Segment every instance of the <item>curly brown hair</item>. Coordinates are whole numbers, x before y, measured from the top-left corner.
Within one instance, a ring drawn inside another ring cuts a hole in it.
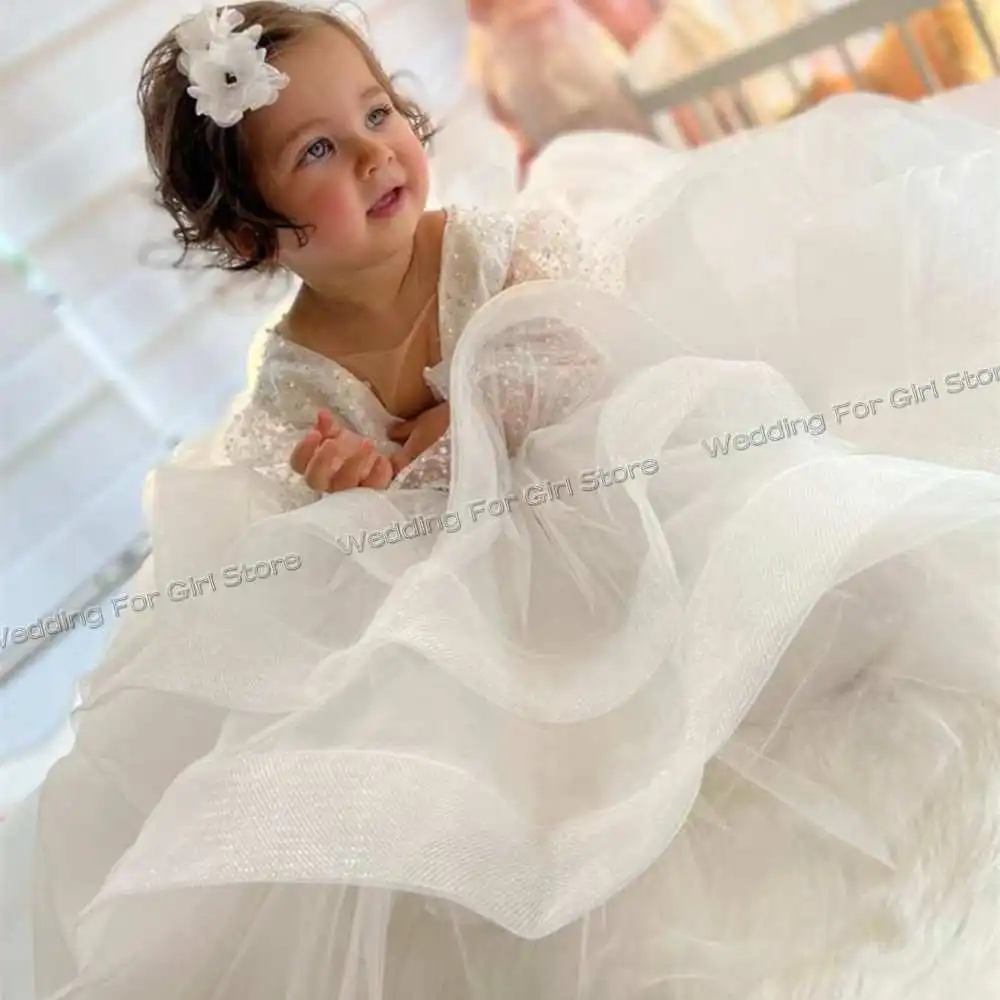
[[[146,155],[154,177],[157,203],[169,213],[175,224],[173,235],[182,250],[179,265],[191,250],[207,251],[213,266],[232,271],[267,270],[275,264],[279,229],[293,229],[302,245],[306,242],[308,228],[273,210],[260,193],[241,123],[228,128],[219,127],[209,117],[195,113],[195,100],[187,94],[189,82],[176,64],[180,51],[173,30],[159,41],[144,61],[137,96],[144,123]],[[324,10],[310,9],[274,0],[252,0],[230,6],[244,14],[245,24],[262,26],[261,43],[270,59],[305,33],[323,26],[338,29],[356,45],[397,110],[406,118],[425,145],[434,133],[429,118],[415,102],[403,96],[358,31],[342,17]],[[237,239],[242,251],[238,252],[233,245]]]

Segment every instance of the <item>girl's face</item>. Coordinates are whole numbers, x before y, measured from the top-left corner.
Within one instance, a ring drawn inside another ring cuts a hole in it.
[[[321,27],[303,36],[272,61],[290,79],[274,104],[248,115],[246,135],[259,187],[271,208],[309,229],[307,245],[300,247],[294,230],[279,232],[279,261],[304,278],[369,268],[406,249],[411,244],[428,196],[428,173],[425,153],[407,118],[397,110],[360,51],[348,36],[332,27]]]

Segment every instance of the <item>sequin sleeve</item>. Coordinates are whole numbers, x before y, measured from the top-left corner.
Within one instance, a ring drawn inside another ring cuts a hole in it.
[[[533,430],[558,423],[601,391],[605,376],[604,360],[582,333],[557,320],[542,317],[524,324],[497,348],[484,375],[483,387],[488,399],[503,416],[503,424],[511,451],[521,448]],[[588,245],[571,219],[555,211],[535,210],[524,213],[517,222],[505,287],[535,280],[559,280],[594,287],[611,294],[619,294],[624,283],[623,261],[618,254]]]
[[[400,471],[391,484],[391,489],[432,489],[446,492],[450,487],[451,463],[451,434],[449,430],[436,444],[419,455],[411,464]]]
[[[612,243],[602,246],[583,238],[577,225],[567,216],[559,212],[541,209],[523,211],[517,219],[505,286],[509,287],[531,280],[562,280],[597,288],[617,296],[624,288],[624,259]]]
[[[312,424],[298,424],[288,421],[272,408],[252,399],[246,406],[234,414],[223,438],[226,459],[230,463],[252,469],[278,488],[284,509],[293,509],[313,502],[321,496],[307,486],[301,476],[294,472],[289,463],[292,450]]]
[[[507,213],[481,211],[469,208],[452,207],[448,211],[448,221],[445,228],[439,289],[440,302],[439,331],[442,362],[425,372],[425,378],[439,400],[447,400],[449,392],[451,360],[458,339],[477,310],[502,290],[509,265],[514,228],[513,218]],[[420,455],[396,476],[390,489],[431,489],[446,491],[450,488],[452,440],[450,429],[435,445]]]
[[[235,466],[261,477],[263,489],[255,491],[254,506],[259,513],[266,514],[295,509],[315,501],[320,495],[311,490],[291,468],[288,460],[292,450],[313,421],[302,423],[288,418],[270,401],[252,391],[241,393],[232,403],[222,420],[200,436],[178,443],[165,465],[193,469],[212,469]],[[151,520],[157,491],[158,469],[147,477],[143,490],[143,508]]]
[[[323,496],[306,485],[302,477],[291,468],[290,459],[293,449],[315,422],[319,410],[324,408],[332,411],[336,419],[352,427],[347,414],[349,407],[338,399],[320,367],[310,365],[288,351],[280,341],[275,341],[275,347],[266,355],[251,391],[236,404],[222,438],[225,462],[251,469],[275,486],[285,509],[293,509],[313,502]]]
[[[442,352],[448,357],[461,333],[477,309],[506,288],[531,280],[563,280],[586,284],[616,295],[624,284],[620,255],[588,247],[571,220],[560,213],[541,209],[515,213],[456,212],[447,232],[442,277]],[[558,422],[599,392],[604,380],[603,360],[579,331],[541,317],[514,330],[477,359],[475,375],[485,403],[503,429],[512,454],[520,449],[533,430]],[[450,482],[451,437],[449,433],[437,444],[398,475],[393,488],[429,487],[447,489]],[[447,364],[437,374],[439,394],[446,396]]]
[[[606,377],[605,358],[590,346],[582,334],[563,324],[542,318],[519,326],[510,339],[498,344],[479,368],[479,386],[489,411],[493,412],[503,428],[511,455],[520,450],[533,431],[559,423],[601,392]]]

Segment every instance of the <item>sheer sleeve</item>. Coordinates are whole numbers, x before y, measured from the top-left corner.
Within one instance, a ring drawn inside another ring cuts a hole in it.
[[[510,454],[518,452],[534,430],[557,424],[600,393],[605,383],[606,371],[604,359],[579,332],[558,321],[541,318],[533,323],[520,325],[510,339],[496,345],[489,358],[483,360],[478,372],[479,386],[489,410],[495,413],[502,426]]]
[[[592,347],[585,336],[557,318],[543,317],[519,327],[506,342],[499,344],[484,373],[482,388],[492,406],[503,415],[503,426],[511,452],[520,449],[533,430],[557,423],[600,392],[606,376],[603,356]],[[612,250],[602,250],[585,242],[572,220],[558,212],[539,210],[526,212],[518,221],[505,287],[510,287],[533,280],[560,280],[593,287],[617,296],[625,283],[623,258]]]
[[[450,489],[452,439],[450,429],[436,444],[419,455],[411,464],[400,471],[391,484],[391,489],[431,489],[446,492]]]
[[[232,402],[226,415],[215,425],[203,433],[178,443],[164,462],[151,471],[144,480],[141,499],[146,518],[152,522],[159,494],[161,478],[169,469],[206,470],[233,468],[243,469],[258,482],[248,498],[258,517],[299,508],[317,500],[321,495],[311,490],[289,465],[290,452],[316,418],[296,420],[284,415],[275,401],[245,390]]]
[[[221,440],[222,461],[247,468],[260,475],[274,487],[284,509],[293,509],[317,501],[322,495],[307,486],[301,476],[291,469],[289,462],[294,447],[314,424],[320,409],[329,409],[339,422],[354,429],[351,411],[319,364],[313,365],[292,353],[279,341],[275,341],[265,355],[250,392],[235,404]]]
[[[625,284],[624,259],[612,239],[603,247],[584,239],[577,224],[567,215],[552,210],[533,209],[524,212],[517,221],[505,287],[510,287],[530,280],[563,280],[598,288],[614,295],[620,294]]]
[[[568,216],[541,208],[512,213],[453,211],[445,239],[442,280],[442,364],[426,373],[439,398],[447,399],[451,356],[454,345],[477,309],[506,289],[531,280],[561,280],[584,284],[617,295],[625,284],[622,255],[590,246]],[[511,453],[517,452],[534,429],[557,423],[600,390],[605,376],[603,360],[580,332],[550,318],[540,317],[530,323],[520,325],[476,359],[474,376],[488,406],[503,429]],[[392,488],[430,487],[448,490],[450,483],[451,433],[400,473]]]
[[[246,467],[259,474],[275,487],[281,498],[283,509],[293,509],[313,502],[321,496],[309,488],[289,464],[290,453],[314,421],[293,422],[282,416],[279,410],[265,402],[251,398],[245,406],[235,412],[223,436],[224,456],[230,464]]]

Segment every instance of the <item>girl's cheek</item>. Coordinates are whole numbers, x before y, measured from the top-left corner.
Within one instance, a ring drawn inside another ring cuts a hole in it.
[[[343,184],[328,184],[318,189],[310,201],[309,214],[316,228],[316,235],[322,241],[331,237],[335,238],[337,234],[356,225],[356,216],[358,212],[357,196],[352,197]]]
[[[294,203],[289,212],[291,218],[303,220],[305,244],[301,244],[296,234],[289,230],[282,230],[279,236],[279,244],[284,262],[290,264],[303,263],[318,251],[325,254],[326,250],[344,242],[345,237],[358,226],[356,218],[352,220],[351,200],[343,184],[327,183],[314,185],[311,190],[298,192]],[[353,215],[358,213],[355,205]]]
[[[400,158],[404,163],[405,170],[410,180],[422,189],[426,189],[429,183],[429,170],[425,152],[418,139],[415,138],[413,144],[407,146]]]

